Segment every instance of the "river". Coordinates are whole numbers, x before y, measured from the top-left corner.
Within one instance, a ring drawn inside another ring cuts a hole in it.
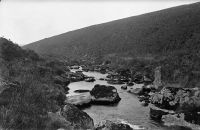
[[[116,105],[114,106],[94,105],[91,106],[82,110],[84,111],[93,118],[95,124],[102,120],[109,119],[119,120],[126,123],[130,124],[134,129],[163,130],[182,130],[182,128],[176,127],[169,127],[162,125],[162,124],[150,119],[149,114],[149,108],[147,107],[143,107],[136,96],[133,94],[127,92],[127,90],[122,90],[121,87],[123,85],[112,85],[117,88],[119,95],[121,97],[121,101]],[[106,81],[99,80],[99,78],[105,78],[107,74],[103,74],[96,72],[84,72],[82,73],[88,76],[92,76],[95,77],[96,81],[94,82],[87,82],[83,81],[70,83],[68,87],[70,88],[69,93],[67,96],[75,95],[78,93],[74,93],[74,90],[81,89],[86,89],[91,90],[94,86],[96,84],[108,85]],[[142,85],[135,85],[133,87],[139,87]],[[70,70],[73,71],[77,71],[75,70]]]

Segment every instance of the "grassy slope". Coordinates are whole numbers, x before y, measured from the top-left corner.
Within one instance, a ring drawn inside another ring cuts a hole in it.
[[[111,56],[116,55],[134,57],[143,57],[151,59],[156,56],[163,57],[169,54],[173,55],[186,50],[190,47],[190,49],[196,49],[196,45],[191,46],[187,41],[191,40],[196,36],[200,34],[200,3],[194,3],[196,4],[187,5],[168,9],[147,14],[142,15],[119,20],[111,22],[84,28],[41,40],[31,44],[24,46],[24,48],[34,49],[37,53],[50,55],[63,56],[70,58],[75,58],[87,56]]]
[[[0,84],[0,89],[5,91],[0,91],[0,126],[6,129],[44,129],[48,118],[47,112],[55,111],[59,109],[64,103],[66,97],[64,92],[64,88],[59,85],[54,83],[54,76],[58,76],[65,72],[65,68],[63,64],[55,61],[51,62],[41,59],[36,53],[32,51],[24,50],[17,45],[6,39],[0,37],[0,62],[1,60],[0,69],[0,77],[4,79],[8,84]]]

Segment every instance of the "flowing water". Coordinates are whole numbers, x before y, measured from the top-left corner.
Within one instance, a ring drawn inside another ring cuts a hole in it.
[[[149,114],[149,108],[147,107],[143,107],[136,96],[132,94],[127,92],[127,90],[122,90],[121,87],[123,85],[112,85],[117,88],[119,95],[121,98],[121,100],[117,105],[113,106],[97,105],[93,105],[90,107],[86,108],[83,110],[93,118],[95,124],[102,120],[108,119],[112,119],[121,121],[121,122],[130,124],[134,129],[139,129],[158,130],[182,130],[182,128],[176,127],[170,127],[164,126],[160,123],[154,121],[150,119]],[[69,93],[67,96],[75,95],[78,93],[74,93],[74,90],[81,89],[86,89],[91,90],[94,86],[96,84],[108,85],[106,81],[102,81],[98,79],[101,78],[105,78],[107,74],[103,74],[96,72],[82,72],[86,75],[95,77],[96,81],[94,82],[87,82],[83,81],[71,83],[68,87],[70,88]],[[141,85],[134,85],[133,87],[138,88],[136,87],[141,87]],[[76,70],[71,70],[74,71]]]

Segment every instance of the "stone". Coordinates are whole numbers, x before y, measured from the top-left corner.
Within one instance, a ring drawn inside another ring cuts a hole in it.
[[[81,93],[90,92],[90,90],[86,90],[81,89],[73,91],[76,93]]]
[[[157,67],[156,67],[154,71],[154,79],[153,84],[157,90],[160,86],[162,86],[161,72],[161,66]]]
[[[122,87],[121,85],[121,89],[122,89],[126,90],[127,89],[127,85],[123,85]]]
[[[91,89],[90,93],[92,97],[92,103],[95,104],[110,104],[117,103],[122,99],[119,96],[118,92],[117,94],[117,89],[115,87],[111,86],[102,85],[96,84],[92,90]]]
[[[61,115],[69,122],[72,124],[75,130],[79,129],[82,130],[93,129],[94,127],[94,123],[92,118],[86,113],[82,111],[75,106],[71,104],[67,103],[64,107],[62,111],[61,110]]]
[[[48,112],[48,120],[46,122],[45,126],[45,130],[55,130],[59,129],[68,130],[73,130],[73,127],[70,122],[66,120],[63,116],[58,113],[60,112],[56,113]]]
[[[119,122],[107,120],[103,120],[105,121],[102,121],[95,126],[95,130],[133,130],[128,124],[124,124]]]

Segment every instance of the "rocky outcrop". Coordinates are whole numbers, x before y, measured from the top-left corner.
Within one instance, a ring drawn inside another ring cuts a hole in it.
[[[105,121],[102,121],[98,124],[95,126],[95,130],[134,130],[127,124],[125,124],[118,122],[107,120],[103,120]]]
[[[158,89],[158,87],[162,86],[161,72],[161,67],[159,66],[160,67],[156,67],[154,71],[154,79],[153,84],[156,89]]]
[[[95,104],[109,104],[118,103],[121,99],[118,94],[117,91],[117,89],[115,87],[111,86],[102,85],[96,84],[92,90],[91,89],[90,93],[92,97],[92,103]]]
[[[73,126],[75,130],[82,130],[93,129],[94,127],[94,123],[92,118],[86,113],[80,110],[75,106],[71,104],[69,104],[67,103],[64,107],[62,111],[61,110],[61,115],[69,122],[70,122],[72,126]]]
[[[185,115],[184,119],[189,122],[195,123],[196,124],[200,124],[199,118],[200,120],[200,115],[198,114],[200,110],[200,90],[198,89],[177,88],[169,87],[164,87],[161,91],[152,95],[150,99],[151,103],[160,108],[168,110],[173,110],[177,113],[182,113]]]

